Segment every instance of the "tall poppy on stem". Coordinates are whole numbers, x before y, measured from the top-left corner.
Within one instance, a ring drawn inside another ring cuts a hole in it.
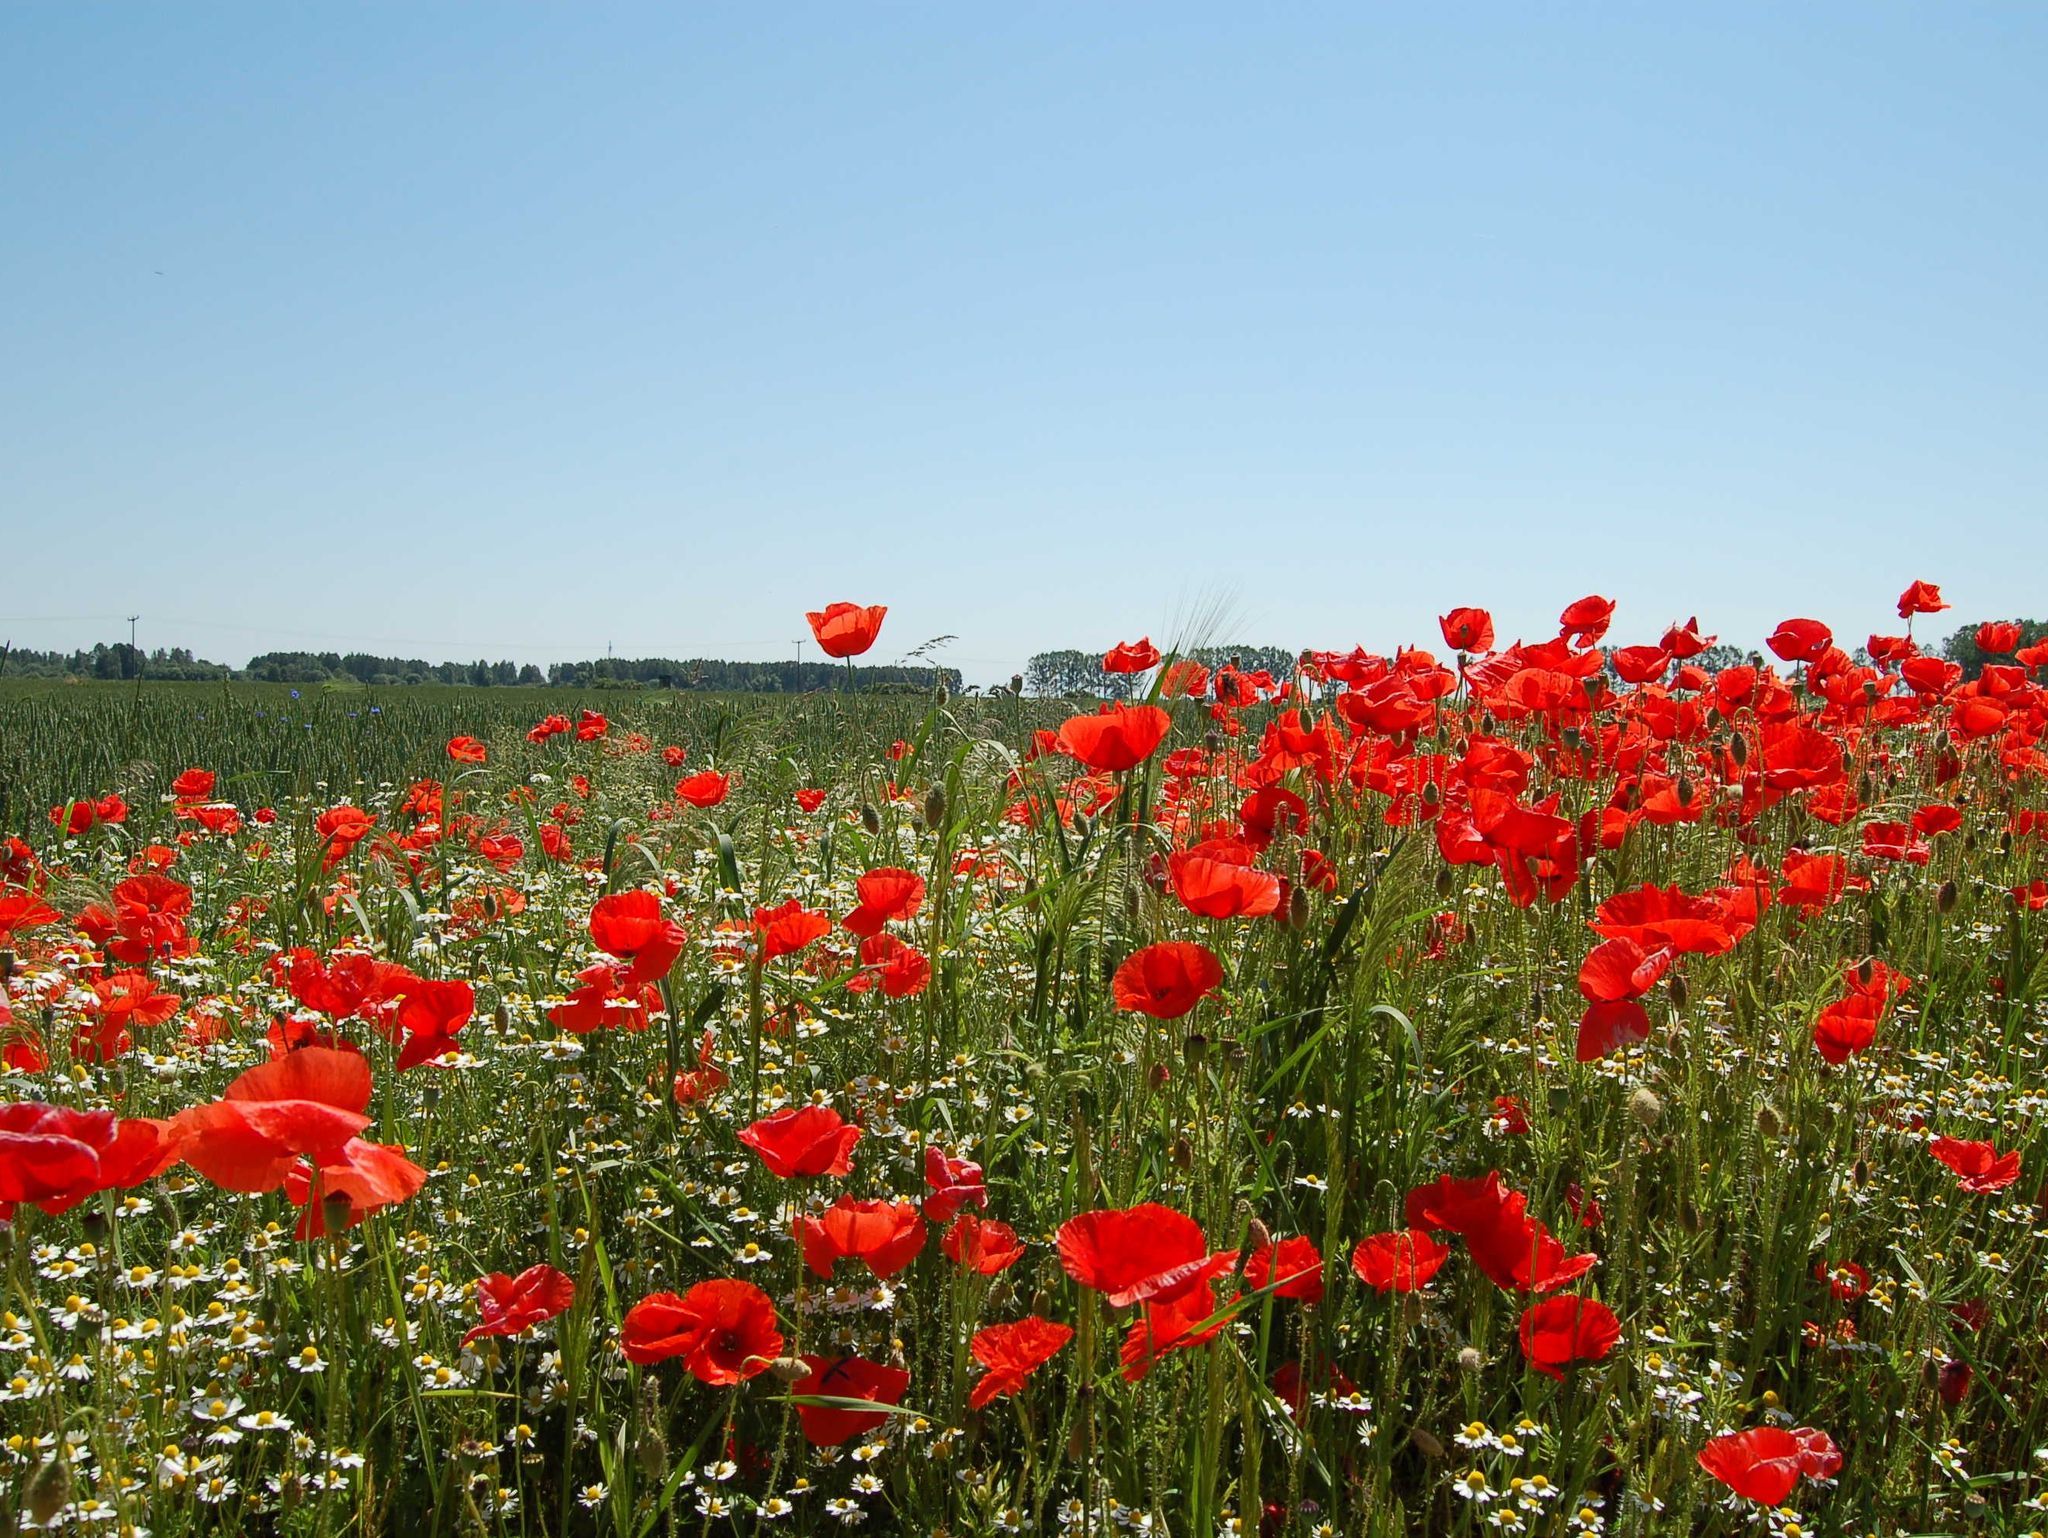
[[[880,605],[865,607],[844,601],[828,604],[823,611],[808,612],[806,617],[818,645],[827,656],[836,659],[847,659],[868,652],[876,641],[888,607]]]

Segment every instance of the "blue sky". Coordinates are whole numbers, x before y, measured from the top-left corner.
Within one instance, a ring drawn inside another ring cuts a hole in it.
[[[1596,589],[1620,600],[1614,638],[1636,642],[1685,614],[1744,644],[1798,612],[1855,636],[1897,626],[1890,601],[1912,577],[1941,581],[1959,619],[2048,612],[2048,8],[2037,6],[1226,6],[11,6],[0,12],[0,511],[9,571],[0,629],[18,645],[70,646],[126,632],[231,661],[274,646],[541,660],[602,653],[786,657],[807,609],[838,597],[892,605],[878,661],[942,632],[969,679],[999,679],[1036,649],[1172,634],[1220,603],[1226,638],[1289,645],[1434,643],[1434,615],[1459,602],[1491,606],[1504,636],[1550,634],[1565,602]]]

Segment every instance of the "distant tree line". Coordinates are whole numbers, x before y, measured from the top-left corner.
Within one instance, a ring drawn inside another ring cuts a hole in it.
[[[126,643],[102,644],[72,653],[13,648],[0,652],[0,676],[110,680],[205,681],[229,679],[294,685],[340,683],[379,686],[438,684],[478,687],[546,687],[696,690],[718,692],[796,692],[846,688],[849,674],[843,662],[737,662],[713,659],[611,658],[550,664],[547,668],[508,661],[439,662],[358,653],[275,651],[257,655],[242,668],[196,659],[186,648],[158,649],[146,654]],[[851,675],[857,686],[927,690],[940,683],[957,693],[963,681],[957,668],[857,666]]]

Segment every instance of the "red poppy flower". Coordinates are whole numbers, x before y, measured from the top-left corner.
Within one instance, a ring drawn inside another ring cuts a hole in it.
[[[603,714],[583,708],[579,713],[573,733],[579,742],[589,742],[603,738],[608,732],[609,721]]]
[[[932,1222],[943,1225],[949,1222],[965,1207],[987,1208],[987,1193],[982,1166],[972,1161],[948,1156],[935,1146],[927,1146],[925,1158],[925,1179],[932,1192],[923,1201],[924,1215]]]
[[[1120,965],[1112,979],[1113,1000],[1119,1010],[1144,1013],[1158,1019],[1177,1019],[1186,1015],[1223,980],[1221,962],[1204,946],[1191,942],[1162,942],[1137,950]]]
[[[794,799],[801,810],[808,814],[817,812],[824,803],[827,794],[824,790],[813,788],[802,788],[794,791]]]
[[[791,1395],[868,1401],[876,1404],[899,1405],[912,1377],[907,1369],[872,1362],[856,1357],[828,1358],[807,1354],[800,1359],[810,1369],[807,1375],[791,1385]],[[886,1412],[800,1404],[796,1408],[805,1439],[816,1446],[837,1446],[882,1426],[890,1418]]]
[[[1135,674],[1144,672],[1159,664],[1161,654],[1147,637],[1135,643],[1120,643],[1107,653],[1103,661],[1103,671],[1112,674]]]
[[[1910,619],[1913,615],[1938,612],[1952,607],[1941,597],[1939,586],[1915,579],[1900,596],[1896,610],[1901,618]]]
[[[1486,609],[1474,607],[1457,607],[1438,619],[1445,645],[1456,651],[1470,653],[1487,652],[1493,648],[1495,634],[1492,616]]]
[[[488,752],[487,745],[473,736],[461,735],[448,740],[446,751],[450,759],[458,763],[481,764],[487,762]]]
[[[1749,893],[1726,887],[1694,897],[1675,885],[1661,888],[1648,882],[1641,887],[1618,892],[1601,903],[1589,928],[1608,939],[1630,939],[1646,952],[1664,948],[1676,953],[1716,955],[1726,953],[1755,926],[1755,898]]]
[[[829,915],[821,911],[804,910],[797,899],[791,899],[778,907],[754,909],[753,926],[762,936],[761,960],[765,962],[802,950],[829,932],[833,926]]]
[[[1325,1292],[1322,1271],[1322,1257],[1312,1240],[1304,1236],[1293,1236],[1253,1250],[1247,1259],[1244,1270],[1245,1286],[1254,1291],[1263,1291],[1271,1285],[1273,1296],[1313,1304],[1321,1301]]]
[[[806,617],[819,647],[829,658],[842,659],[863,654],[874,645],[887,612],[887,606],[862,607],[849,602],[834,602],[821,611],[807,613]]]
[[[755,1150],[772,1174],[784,1179],[809,1176],[844,1176],[850,1173],[852,1150],[862,1135],[860,1128],[847,1124],[834,1109],[826,1106],[811,1105],[788,1108],[756,1121],[738,1134],[738,1141]]]
[[[1497,1170],[1477,1179],[1440,1178],[1434,1185],[1412,1189],[1407,1200],[1409,1226],[1452,1232],[1465,1239],[1474,1264],[1497,1285],[1508,1290],[1543,1293],[1565,1286],[1595,1266],[1598,1257],[1590,1252],[1570,1258],[1544,1224],[1528,1215],[1526,1195],[1505,1188]]]
[[[477,1282],[476,1297],[481,1322],[464,1335],[462,1345],[484,1336],[515,1336],[566,1311],[574,1302],[575,1288],[572,1278],[548,1264],[537,1264],[514,1277],[503,1273],[488,1273]]]
[[[1773,1508],[1784,1504],[1801,1477],[1830,1478],[1841,1466],[1841,1454],[1826,1433],[1810,1428],[1787,1429],[1773,1426],[1764,1426],[1714,1437],[1697,1454],[1698,1465],[1736,1494]]]
[[[676,799],[705,810],[719,805],[726,800],[730,787],[730,776],[707,769],[680,780],[674,788]]]
[[[1574,1363],[1603,1360],[1621,1337],[1618,1319],[1607,1306],[1595,1300],[1569,1296],[1546,1298],[1523,1311],[1518,1333],[1525,1356],[1536,1370],[1561,1381],[1564,1368]]]
[[[466,981],[415,980],[407,984],[397,1010],[397,1023],[406,1036],[395,1066],[402,1071],[461,1050],[455,1036],[471,1018],[474,1008],[473,986]]]
[[[198,802],[210,799],[213,795],[217,781],[215,773],[193,766],[181,772],[171,783],[170,790],[179,802]]]
[[[862,942],[860,956],[863,965],[873,969],[872,976],[880,985],[885,996],[891,998],[916,996],[928,985],[932,971],[929,959],[918,949],[889,934],[879,934]],[[865,986],[865,978],[856,978],[848,986],[856,991]]]
[[[777,1328],[774,1304],[768,1294],[755,1285],[735,1279],[718,1279],[698,1283],[681,1296],[667,1292],[651,1294],[628,1310],[621,1329],[621,1350],[628,1359],[643,1366],[679,1356],[686,1370],[701,1381],[716,1386],[730,1386],[766,1371],[783,1352],[784,1339]]]
[[[1207,841],[1169,856],[1168,871],[1176,895],[1192,914],[1212,918],[1261,917],[1274,913],[1280,904],[1280,877],[1253,867],[1254,850],[1241,840],[1220,839]]]
[[[1583,646],[1591,647],[1602,639],[1610,626],[1615,605],[1612,600],[1594,595],[1576,601],[1567,607],[1560,617],[1561,637],[1574,640]]]
[[[1169,733],[1172,718],[1164,709],[1153,705],[1126,706],[1119,704],[1105,707],[1099,714],[1070,717],[1057,732],[1058,749],[1098,772],[1113,772],[1131,769],[1154,753]]]
[[[282,1185],[288,1198],[303,1209],[293,1233],[303,1241],[354,1226],[377,1209],[407,1201],[423,1187],[428,1176],[423,1168],[406,1157],[400,1148],[351,1138],[337,1151],[316,1155],[310,1169],[304,1160],[290,1168]]]
[[[708,1099],[729,1084],[729,1077],[715,1062],[714,1055],[716,1040],[715,1032],[708,1027],[701,1037],[697,1068],[676,1073],[673,1085],[673,1094],[678,1105],[692,1105]]]
[[[1810,663],[1824,655],[1833,644],[1832,630],[1821,621],[1809,618],[1792,618],[1782,622],[1766,640],[1767,647],[1780,659],[1789,663]]]
[[[1408,1292],[1422,1289],[1436,1274],[1448,1258],[1451,1250],[1423,1228],[1377,1233],[1362,1239],[1353,1251],[1350,1265],[1360,1280],[1382,1292]]]
[[[971,1213],[962,1213],[940,1240],[942,1253],[965,1269],[983,1275],[993,1276],[1008,1268],[1025,1254],[1025,1247],[1011,1226],[998,1220],[982,1219]]]
[[[1072,1327],[1033,1315],[1013,1323],[988,1326],[976,1332],[970,1343],[970,1354],[988,1370],[971,1391],[968,1407],[979,1410],[997,1397],[1014,1394],[1023,1388],[1031,1374],[1065,1347],[1075,1334]]]
[[[1638,1000],[1660,981],[1673,959],[1669,948],[1647,952],[1635,940],[1626,937],[1608,940],[1588,954],[1578,973],[1579,990],[1590,1003],[1579,1024],[1576,1057],[1579,1062],[1594,1062],[1629,1043],[1647,1038],[1650,1020]]]
[[[913,918],[922,904],[926,889],[925,880],[915,872],[898,867],[881,867],[863,873],[855,883],[860,902],[844,919],[844,927],[853,934],[866,938],[879,934],[886,923]]]
[[[1192,1218],[1158,1203],[1145,1203],[1133,1207],[1084,1213],[1069,1220],[1057,1231],[1062,1267],[1074,1281],[1106,1294],[1111,1306],[1124,1307],[1136,1302],[1168,1302],[1186,1295],[1204,1280],[1230,1267],[1232,1257],[1210,1255],[1201,1226]]]
[[[1217,1317],[1230,1304],[1217,1301],[1215,1281],[1207,1280],[1176,1299],[1144,1304],[1131,1325],[1119,1350],[1123,1377],[1130,1382],[1141,1381],[1162,1356],[1202,1345],[1216,1338],[1230,1321]]]
[[[85,1112],[33,1102],[0,1105],[0,1204],[9,1207],[18,1202],[48,1203],[88,1195],[101,1188],[101,1157],[116,1141],[116,1118],[110,1110]]]
[[[631,964],[618,985],[631,990],[666,977],[688,941],[684,930],[664,917],[659,897],[651,891],[637,890],[605,896],[594,905],[589,920],[589,932],[596,947]]]
[[[43,927],[60,922],[63,916],[40,898],[29,892],[0,893],[0,945],[11,945],[16,931]]]
[[[1930,1154],[1957,1174],[1959,1189],[1973,1193],[1985,1193],[1999,1190],[2011,1185],[2018,1179],[2021,1165],[2021,1154],[2017,1149],[2000,1156],[1990,1140],[1964,1140],[1943,1136],[1934,1139],[1929,1145]]]
[[[807,1267],[820,1276],[830,1279],[840,1258],[861,1260],[877,1278],[885,1279],[904,1269],[923,1248],[927,1227],[915,1204],[908,1201],[862,1200],[843,1195],[820,1216],[799,1215],[792,1224]]]
[[[304,1154],[321,1161],[334,1156],[370,1122],[366,1112],[372,1089],[370,1067],[361,1054],[324,1047],[308,1047],[247,1070],[229,1085],[221,1101],[186,1109],[173,1120],[173,1135],[186,1162],[224,1189],[251,1192],[273,1189],[283,1183]]]

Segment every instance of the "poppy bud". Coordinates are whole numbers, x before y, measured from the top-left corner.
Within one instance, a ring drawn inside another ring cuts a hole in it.
[[[1775,1138],[1781,1135],[1783,1128],[1782,1119],[1770,1102],[1764,1102],[1759,1105],[1755,1114],[1756,1125],[1760,1134],[1768,1138]]]
[[[1870,1178],[1870,1169],[1867,1159],[1859,1156],[1852,1166],[1852,1184],[1859,1189],[1868,1185]]]
[[[1147,1076],[1151,1088],[1156,1091],[1164,1088],[1171,1080],[1170,1070],[1165,1063],[1160,1062],[1152,1064]]]
[[[1874,967],[1872,958],[1866,957],[1859,964],[1857,968],[1857,978],[1860,985],[1867,987],[1872,982],[1874,975]]]
[[[1731,738],[1728,745],[1729,756],[1738,770],[1743,767],[1748,756],[1746,738],[1738,731]]]
[[[23,1508],[39,1526],[48,1525],[57,1512],[71,1503],[72,1475],[67,1459],[54,1457],[41,1464],[29,1477],[22,1491]]]
[[[1175,1166],[1185,1171],[1193,1169],[1195,1154],[1191,1142],[1184,1136],[1176,1139],[1170,1154],[1171,1159]]]
[[[1677,782],[1676,789],[1677,800],[1681,808],[1690,808],[1694,800],[1695,794],[1695,787],[1689,776],[1681,776]]]
[[[81,1226],[86,1238],[96,1245],[104,1245],[110,1233],[111,1225],[104,1211],[96,1206],[81,1213]]]
[[[1469,1345],[1459,1349],[1456,1359],[1459,1370],[1469,1374],[1476,1374],[1483,1370],[1484,1360],[1480,1351]]]
[[[949,808],[946,793],[942,785],[935,783],[928,789],[923,808],[925,821],[930,828],[937,829],[942,828],[946,822]]]
[[[1007,1278],[1000,1278],[990,1288],[985,1298],[989,1308],[1000,1310],[1007,1309],[1014,1298],[1016,1288]]]
[[[1296,885],[1291,891],[1288,907],[1287,921],[1290,928],[1298,931],[1307,928],[1311,918],[1311,906],[1306,889]]]
[[[1944,915],[1953,910],[1959,898],[1959,890],[1953,879],[1943,881],[1937,893],[1936,903],[1938,911]]]
[[[1433,1461],[1441,1461],[1446,1455],[1446,1451],[1441,1441],[1428,1431],[1420,1427],[1414,1427],[1410,1433],[1410,1441],[1425,1457]]]
[[[1564,744],[1569,748],[1575,751],[1583,746],[1583,737],[1577,726],[1566,726],[1561,734]]]
[[[1631,1114],[1644,1129],[1654,1128],[1661,1119],[1663,1112],[1663,1103],[1653,1090],[1644,1085],[1637,1088],[1630,1097],[1629,1106]]]
[[[1688,1232],[1695,1233],[1700,1231],[1702,1224],[1702,1218],[1698,1207],[1692,1199],[1688,1198],[1681,1203],[1679,1216],[1681,1224]]]
[[[1184,1043],[1185,1060],[1192,1066],[1198,1066],[1207,1058],[1208,1038],[1200,1032],[1189,1033]]]
[[[879,837],[881,830],[880,815],[872,804],[863,802],[859,812],[861,824],[871,837]]]
[[[1271,1248],[1272,1243],[1271,1231],[1261,1219],[1254,1217],[1249,1223],[1246,1240],[1246,1248],[1250,1253]]]
[[[1076,812],[1073,820],[1075,829],[1084,842],[1092,837],[1095,825],[1094,819],[1090,814],[1083,812]]]
[[[1684,977],[1679,974],[1673,974],[1670,979],[1668,989],[1669,998],[1674,1008],[1685,1009],[1689,999],[1689,989]]]
[[[322,1200],[322,1213],[324,1224],[329,1233],[336,1233],[347,1226],[353,1211],[351,1199],[345,1192],[329,1192]]]
[[[1425,806],[1436,807],[1441,801],[1441,793],[1437,784],[1433,780],[1425,783],[1421,796]]]
[[[808,1375],[810,1370],[800,1358],[792,1357],[782,1357],[776,1359],[771,1365],[769,1370],[778,1381],[789,1384],[799,1381]]]
[[[1206,751],[1212,754],[1220,751],[1223,745],[1223,740],[1220,733],[1212,729],[1204,733],[1204,743]]]
[[[1041,1288],[1034,1292],[1031,1301],[1030,1312],[1039,1315],[1048,1315],[1053,1311],[1054,1301],[1050,1293]]]
[[[1135,925],[1142,914],[1142,890],[1135,882],[1126,886],[1124,894],[1126,920]]]
[[[16,963],[16,956],[14,951],[10,949],[0,949],[0,984],[4,982],[13,976]]]
[[[1076,1424],[1069,1436],[1066,1453],[1069,1464],[1080,1465],[1086,1455],[1086,1427],[1081,1424]],[[1091,1385],[1083,1384],[1085,1391]]]
[[[1226,1043],[1226,1056],[1231,1068],[1241,1068],[1247,1059],[1248,1054],[1245,1046],[1242,1041],[1233,1039]]]
[[[1418,1293],[1410,1292],[1401,1294],[1400,1311],[1404,1327],[1413,1327],[1421,1323],[1424,1316],[1425,1306],[1422,1298]]]
[[[511,1020],[509,1007],[501,1000],[493,1009],[493,1023],[497,1032],[503,1034],[509,1033],[511,1028]]]

